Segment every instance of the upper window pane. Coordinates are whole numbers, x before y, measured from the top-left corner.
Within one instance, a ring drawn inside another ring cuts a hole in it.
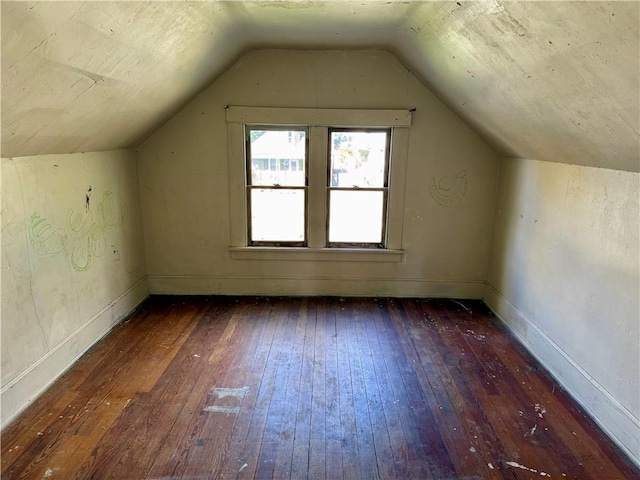
[[[306,129],[267,129],[259,127],[247,127],[248,163],[249,172],[248,179],[250,185],[259,186],[305,186],[306,182],[305,166],[306,152]]]
[[[389,130],[371,130],[363,131],[339,129],[331,129],[330,134],[330,187],[359,188],[378,188],[386,186],[386,162],[388,147]]]

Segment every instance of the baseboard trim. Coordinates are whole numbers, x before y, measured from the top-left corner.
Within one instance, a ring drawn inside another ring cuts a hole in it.
[[[1,419],[1,425],[2,429],[12,421],[78,360],[84,353],[105,336],[119,323],[131,313],[150,294],[146,277],[141,279],[89,319],[80,327],[31,366],[0,389]]]
[[[483,300],[499,319],[504,323],[523,345],[555,378],[573,398],[626,454],[640,468],[640,420],[621,404],[599,383],[523,313],[491,285],[487,284]]]
[[[484,291],[484,282],[446,281],[433,281],[420,279],[402,278],[397,279],[362,277],[324,277],[316,276],[270,277],[238,276],[234,277],[210,276],[172,276],[148,275],[150,293],[155,294],[184,294],[253,295],[323,296],[375,296],[460,298],[481,299]]]

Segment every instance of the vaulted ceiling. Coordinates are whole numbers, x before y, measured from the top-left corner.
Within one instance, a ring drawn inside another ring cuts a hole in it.
[[[133,2],[111,1],[67,2],[1,2],[2,40],[2,157],[114,149],[137,145],[221,73],[241,54],[254,48],[378,48],[391,51],[501,155],[633,171],[640,171],[640,70],[639,47],[640,2],[591,2],[451,1],[443,2],[362,0],[354,1],[267,1]]]

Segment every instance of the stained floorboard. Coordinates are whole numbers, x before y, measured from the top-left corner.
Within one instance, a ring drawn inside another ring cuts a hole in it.
[[[166,297],[152,297],[88,353],[1,433],[1,479],[150,479],[177,480],[250,478],[263,479],[525,479],[538,478],[640,480],[640,473],[479,301],[374,298]]]

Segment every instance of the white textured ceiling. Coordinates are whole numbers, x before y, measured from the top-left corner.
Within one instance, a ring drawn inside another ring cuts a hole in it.
[[[136,145],[248,49],[270,47],[297,48],[382,48],[392,52],[502,155],[635,171],[640,170],[640,65],[639,50],[640,2],[534,2],[470,1],[426,2],[363,0],[359,1],[157,2],[94,1],[90,2],[2,2],[2,156],[13,156],[113,149]]]

